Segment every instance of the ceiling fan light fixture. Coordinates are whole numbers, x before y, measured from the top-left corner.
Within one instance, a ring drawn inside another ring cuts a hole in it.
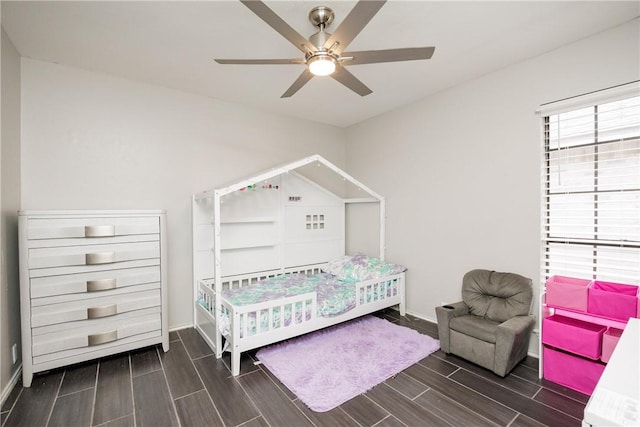
[[[333,56],[326,54],[317,54],[308,59],[307,64],[309,70],[313,75],[318,76],[326,76],[331,74],[335,71],[336,67],[336,60]]]

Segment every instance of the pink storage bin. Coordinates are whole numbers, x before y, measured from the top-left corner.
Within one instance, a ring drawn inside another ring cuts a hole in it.
[[[607,327],[572,318],[556,315],[543,319],[542,342],[545,344],[583,356],[596,360],[600,358],[601,354],[602,337]]]
[[[544,378],[548,380],[562,385],[585,394],[591,395],[604,370],[605,365],[600,363],[568,354],[548,347],[544,347],[543,352],[543,366]]]
[[[602,351],[601,360],[607,364],[611,356],[619,340],[623,330],[615,328],[609,327],[603,335],[602,342]]]
[[[597,315],[626,321],[631,317],[636,317],[638,314],[638,286],[632,285],[598,281],[594,281],[589,288],[588,305],[588,312]]]
[[[587,311],[588,289],[588,285],[592,282],[589,280],[560,276],[552,276],[546,282],[546,304],[555,307],[564,308],[572,310],[585,312]]]

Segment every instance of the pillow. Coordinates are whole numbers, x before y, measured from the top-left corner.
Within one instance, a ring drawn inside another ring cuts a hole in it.
[[[388,263],[378,258],[359,253],[352,256],[345,256],[339,259],[329,262],[322,270],[327,273],[337,276],[342,280],[352,282],[359,282],[399,273],[405,271],[406,267],[398,264]]]

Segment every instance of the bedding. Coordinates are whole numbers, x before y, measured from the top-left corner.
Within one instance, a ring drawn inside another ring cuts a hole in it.
[[[359,254],[354,256],[349,256],[328,264],[322,273],[309,275],[301,273],[287,274],[265,279],[255,284],[226,290],[221,294],[225,301],[235,306],[242,306],[311,293],[316,293],[317,310],[316,317],[335,317],[356,307],[356,283],[402,272],[406,270],[404,266],[388,263],[376,258]],[[248,336],[256,334],[258,324],[261,330],[278,329],[281,323],[281,316],[285,316],[282,323],[287,327],[295,317],[294,323],[301,323],[303,314],[306,320],[311,319],[311,299],[309,299],[303,311],[302,302],[295,305],[286,305],[282,314],[280,307],[273,307],[271,317],[268,309],[258,313],[252,312],[247,317],[246,332]],[[384,297],[396,296],[397,292],[390,281],[384,285],[373,288],[367,293],[360,296],[360,304]],[[226,337],[230,332],[229,313],[222,312],[219,318],[219,329]],[[240,324],[241,334],[244,335],[244,324]]]
[[[335,275],[324,273],[309,275],[299,273],[295,274],[283,275],[263,280],[253,285],[223,291],[223,298],[228,302],[234,305],[239,306],[275,300],[307,293],[316,292],[318,308],[317,315],[325,317],[336,316],[352,308],[355,304],[355,287],[350,283],[341,280]]]
[[[406,267],[398,264],[390,263],[386,262],[379,258],[366,255],[366,254],[359,253],[352,256],[348,255],[334,261],[328,262],[326,266],[322,269],[324,272],[332,274],[347,282],[360,282],[400,273],[406,271]]]
[[[317,297],[317,316],[326,317],[333,317],[352,309],[355,305],[356,293],[354,284],[342,281],[334,275],[323,273],[312,275],[297,273],[278,276],[263,280],[255,284],[223,291],[223,297],[226,301],[235,306],[241,306],[306,294],[315,292]],[[280,327],[282,314],[279,306],[272,309],[271,325],[269,325],[269,310],[262,310],[259,314],[259,319],[260,330],[276,329]],[[289,327],[295,314],[294,323],[301,323],[303,314],[302,302],[294,305],[288,305],[284,306],[284,317],[283,324]],[[255,335],[257,328],[256,313],[252,312],[247,317],[247,335]],[[220,317],[219,327],[223,335],[228,335],[230,331],[230,325],[228,313],[223,313]],[[304,309],[305,320],[309,320],[311,316],[311,298]],[[240,324],[241,334],[244,335],[244,324]]]

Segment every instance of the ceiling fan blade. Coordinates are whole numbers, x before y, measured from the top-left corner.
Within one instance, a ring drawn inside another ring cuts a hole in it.
[[[217,63],[222,64],[230,64],[253,65],[259,65],[282,64],[304,64],[304,61],[299,58],[293,58],[291,59],[214,59]]]
[[[435,47],[421,47],[417,48],[405,48],[381,50],[358,51],[350,52],[345,52],[341,55],[345,60],[345,64],[348,65],[369,64],[376,63],[393,62],[430,59],[435,51]],[[348,59],[350,57],[353,59]]]
[[[244,5],[252,11],[260,18],[300,50],[305,53],[315,51],[314,46],[306,39],[290,26],[262,1],[254,0],[240,0]]]
[[[333,74],[330,74],[333,78],[361,96],[366,96],[373,92],[365,85],[345,68],[342,66],[338,66]]]
[[[303,72],[281,97],[282,98],[287,98],[292,96],[310,80],[315,76],[306,68]]]
[[[379,1],[360,0],[354,7],[324,44],[325,49],[331,48],[335,42],[339,42],[338,46],[334,48],[334,53],[341,54],[344,50],[370,21],[384,4],[387,0]]]

